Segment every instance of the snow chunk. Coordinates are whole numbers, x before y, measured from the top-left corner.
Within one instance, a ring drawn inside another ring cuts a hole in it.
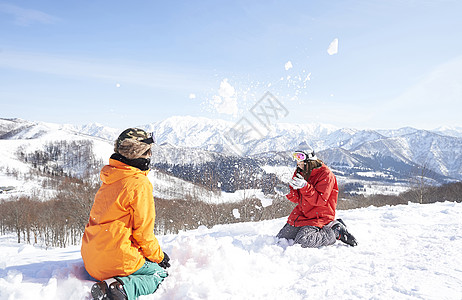
[[[213,96],[214,106],[218,113],[233,115],[237,115],[238,109],[237,100],[235,92],[235,88],[229,83],[227,77],[220,83],[220,87],[218,91],[218,95]]]
[[[335,38],[330,44],[327,50],[327,51],[329,55],[333,55],[338,53],[338,38]]]
[[[260,200],[263,207],[267,207],[273,204],[273,200],[270,198],[265,197],[264,193],[260,191],[260,192],[255,193],[255,196]]]

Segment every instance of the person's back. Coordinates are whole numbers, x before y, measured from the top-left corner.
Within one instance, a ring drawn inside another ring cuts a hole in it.
[[[152,186],[147,177],[147,171],[142,171],[118,161],[111,159],[109,165],[103,167],[100,177],[104,183],[96,194],[94,204],[90,213],[90,218],[83,237],[81,251],[86,268],[90,275],[99,280],[103,280],[115,276],[127,276],[139,269],[145,263],[146,252],[152,253],[149,260],[161,262],[163,255],[157,240],[153,233],[155,212],[152,196]],[[141,253],[139,250],[140,244],[147,245],[150,249]],[[135,219],[142,225],[133,230]],[[139,242],[135,237],[139,235]]]
[[[82,240],[81,254],[88,274],[101,281],[93,285],[92,290],[93,299],[134,299],[140,295],[153,293],[161,282],[167,276],[167,272],[163,269],[169,267],[169,257],[162,251],[157,239],[154,234],[155,210],[152,185],[147,177],[151,154],[151,145],[154,141],[147,133],[139,129],[130,128],[122,132],[115,144],[115,152],[111,157],[108,165],[103,167],[100,174],[102,185],[96,194],[88,222]]]

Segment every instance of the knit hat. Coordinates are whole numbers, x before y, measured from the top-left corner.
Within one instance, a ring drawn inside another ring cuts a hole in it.
[[[140,158],[147,158],[151,156],[151,146],[154,142],[153,136],[141,129],[135,128],[128,128],[121,133],[118,138],[114,144],[114,151],[119,154],[130,160]]]

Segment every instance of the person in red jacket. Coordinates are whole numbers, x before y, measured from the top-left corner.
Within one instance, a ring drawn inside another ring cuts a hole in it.
[[[338,189],[336,177],[330,169],[315,155],[314,151],[296,151],[293,155],[293,159],[297,161],[297,168],[288,186],[286,185],[278,185],[275,189],[278,194],[286,196],[287,199],[297,204],[289,216],[287,222],[277,235],[278,238],[284,238],[288,240],[292,240],[304,247],[318,247],[332,245],[338,240],[352,246],[356,246],[357,242],[353,235],[348,232],[344,223],[341,219],[335,219],[335,214],[338,196]]]

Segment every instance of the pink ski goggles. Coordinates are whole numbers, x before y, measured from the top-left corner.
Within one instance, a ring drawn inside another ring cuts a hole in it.
[[[293,153],[293,159],[299,162],[307,160],[317,160],[317,158],[314,152],[306,153],[301,151],[297,151]]]

